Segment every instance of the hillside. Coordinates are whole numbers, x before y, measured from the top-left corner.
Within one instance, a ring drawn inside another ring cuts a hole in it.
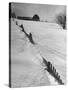
[[[64,83],[66,83],[66,31],[63,30],[58,24],[42,22],[28,21],[14,19],[16,20],[14,22],[11,18],[11,61],[12,66],[11,70],[12,80],[12,87],[16,87],[29,86],[37,86],[42,85],[40,86],[47,85],[51,85],[51,81],[50,81],[48,76],[47,75],[46,70],[45,72],[41,65],[42,61],[42,59],[40,55],[40,54],[46,58],[48,62],[49,60],[55,67],[59,73]],[[29,41],[28,39],[22,31],[21,33],[21,27],[20,29],[17,25],[16,27],[16,21],[17,21],[19,25],[23,24],[24,28],[27,33],[30,33],[31,32],[33,36],[34,42],[35,40],[36,45],[32,45]]]

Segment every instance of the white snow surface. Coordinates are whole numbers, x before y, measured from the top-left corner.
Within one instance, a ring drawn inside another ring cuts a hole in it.
[[[11,18],[11,63],[12,61],[11,66],[12,66],[11,71],[12,83],[12,87],[17,87],[34,86],[38,86],[42,85],[40,86],[49,85],[54,85],[57,83],[53,81],[55,80],[50,77],[52,76],[48,76],[47,72],[45,71],[44,70],[42,66],[41,65],[43,60],[42,59],[40,55],[44,56],[46,60],[51,62],[55,67],[57,71],[58,71],[63,82],[66,83],[66,31],[61,28],[58,24],[52,23],[41,22],[29,21],[19,20],[15,19],[14,22]],[[17,21],[19,25],[23,24],[24,28],[27,33],[30,33],[31,32],[33,36],[34,42],[35,40],[36,45],[32,45],[27,38],[23,32],[21,32],[21,27],[20,29],[17,25],[16,27],[16,21]]]

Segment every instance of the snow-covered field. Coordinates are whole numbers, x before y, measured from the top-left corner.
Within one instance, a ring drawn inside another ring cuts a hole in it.
[[[12,87],[16,87],[39,86],[51,85],[55,85],[55,82],[53,82],[53,79],[50,79],[49,74],[45,71],[41,65],[42,61],[42,59],[40,55],[40,54],[44,57],[45,57],[46,60],[51,62],[53,64],[60,75],[61,78],[64,83],[66,83],[66,30],[63,30],[58,24],[52,23],[41,22],[29,21],[19,20],[15,19],[14,22],[11,18],[11,79]],[[21,33],[21,28],[20,28],[15,24],[16,22],[17,21],[19,25],[23,24],[24,28],[27,33],[30,33],[31,32],[33,36],[34,42],[35,40],[36,45],[32,45],[29,41],[28,39],[22,31]]]

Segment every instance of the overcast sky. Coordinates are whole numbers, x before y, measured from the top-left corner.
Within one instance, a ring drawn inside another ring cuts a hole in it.
[[[40,4],[30,4],[26,3],[28,4],[24,3],[12,3],[12,11],[14,11],[15,12],[17,16],[26,16],[33,17],[34,14],[38,14],[40,18],[40,20],[47,21],[45,20],[49,21],[53,21],[55,17],[55,15],[61,13],[65,13],[66,11],[66,6],[60,5],[54,5]]]

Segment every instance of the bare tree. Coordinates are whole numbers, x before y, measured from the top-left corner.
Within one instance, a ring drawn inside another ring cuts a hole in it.
[[[35,14],[32,19],[32,20],[36,21],[40,21],[40,19],[38,15],[36,14]]]
[[[60,14],[56,16],[56,23],[62,26],[63,29],[66,29],[66,15],[62,14]]]
[[[16,15],[14,11],[13,13],[12,11],[11,16],[13,19],[13,21],[15,17],[16,19]]]

